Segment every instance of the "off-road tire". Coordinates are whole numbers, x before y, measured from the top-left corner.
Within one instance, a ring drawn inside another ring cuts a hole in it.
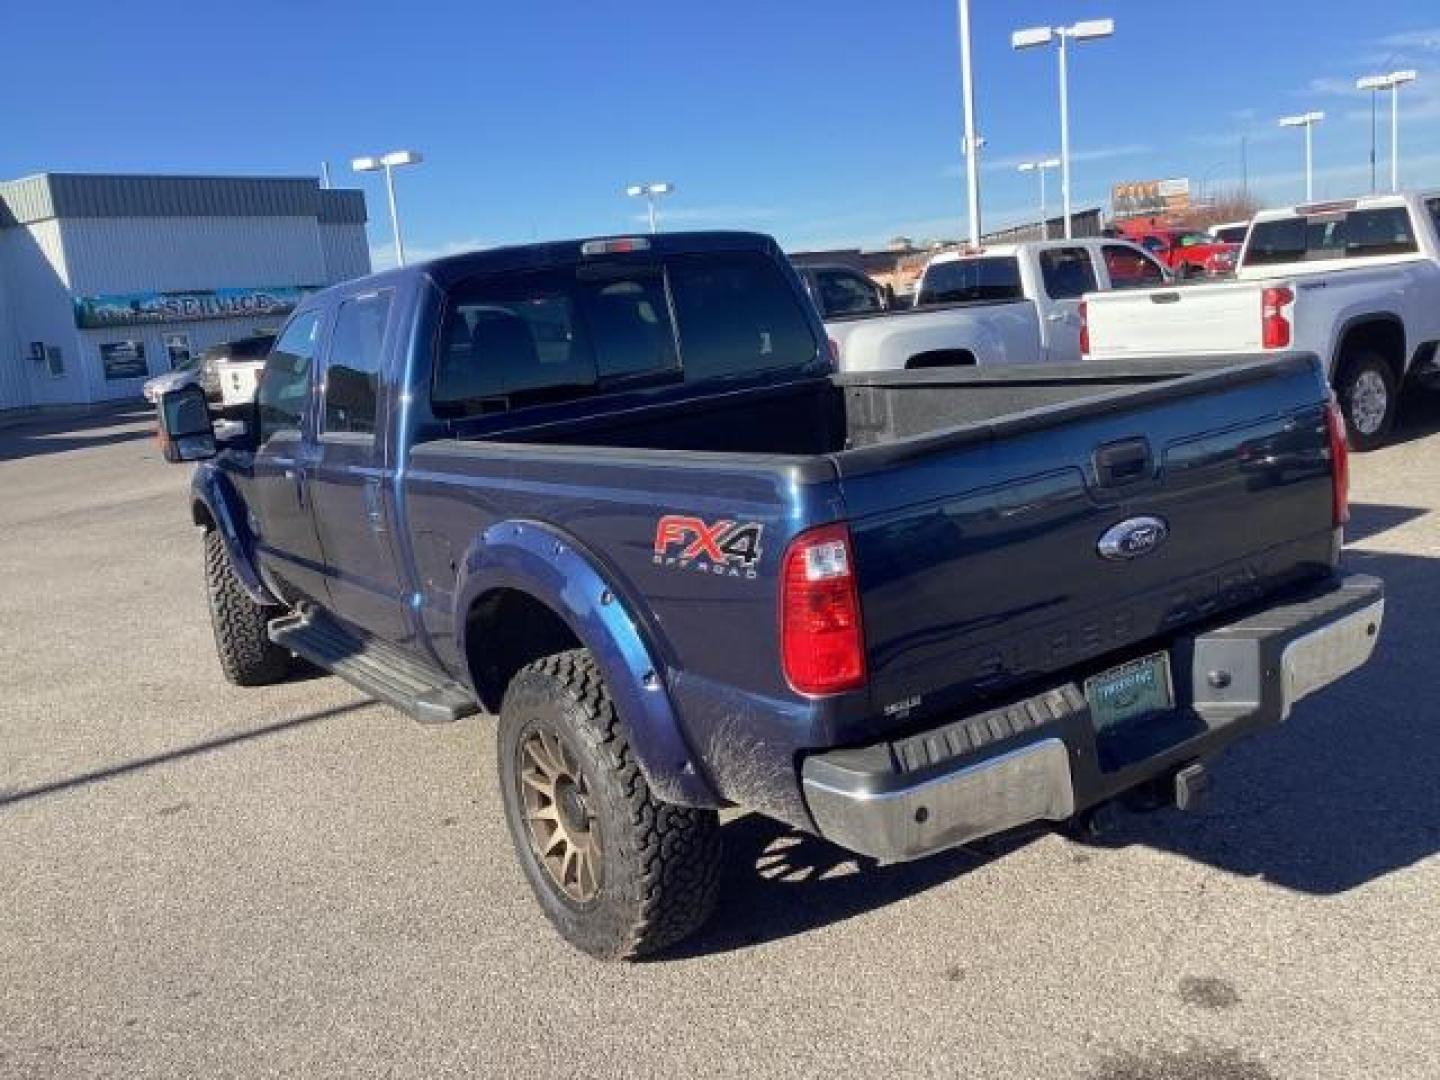
[[[1392,368],[1380,354],[1367,349],[1354,352],[1341,360],[1335,381],[1336,395],[1345,420],[1348,445],[1356,452],[1367,452],[1377,449],[1387,441],[1398,411],[1399,386]],[[1356,409],[1360,399],[1356,389],[1367,384],[1372,390],[1378,385],[1384,392],[1384,411],[1378,422],[1363,416],[1357,421]]]
[[[228,681],[241,686],[257,686],[279,681],[289,672],[290,653],[269,640],[267,630],[268,621],[280,613],[277,609],[256,603],[245,591],[237,578],[224,543],[218,531],[209,528],[204,538],[205,578],[217,653],[222,671]]]
[[[498,730],[499,773],[504,809],[519,863],[547,917],[569,943],[600,959],[632,959],[666,948],[694,933],[711,916],[717,897],[723,856],[717,811],[660,802],[639,769],[597,665],[588,650],[579,649],[542,658],[522,669],[511,681],[504,696]],[[559,736],[585,776],[588,809],[601,838],[600,883],[594,899],[579,904],[564,892],[538,857],[527,820],[521,777],[523,745],[538,730]]]

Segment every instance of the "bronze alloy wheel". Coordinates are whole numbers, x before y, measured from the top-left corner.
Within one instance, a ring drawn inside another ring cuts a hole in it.
[[[518,779],[529,839],[537,861],[543,866],[554,884],[574,903],[586,904],[596,899],[603,881],[603,849],[598,820],[592,807],[592,797],[587,780],[562,735],[537,727],[529,732],[520,748]]]

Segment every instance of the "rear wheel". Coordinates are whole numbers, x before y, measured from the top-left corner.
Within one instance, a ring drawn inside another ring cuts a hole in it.
[[[1363,452],[1376,449],[1384,443],[1393,425],[1398,405],[1398,386],[1393,370],[1380,354],[1368,350],[1354,354],[1342,362],[1336,382],[1336,393],[1346,424],[1348,441],[1351,448]]]
[[[516,674],[505,694],[498,733],[500,780],[504,808],[519,862],[545,914],[569,943],[602,959],[634,958],[672,945],[700,928],[713,909],[718,891],[722,849],[715,810],[675,806],[656,799],[635,761],[601,676],[588,650],[575,650],[538,660]]]
[[[216,529],[206,530],[204,544],[207,593],[218,658],[226,679],[236,685],[253,686],[277,682],[289,672],[290,654],[269,640],[267,629],[268,621],[280,613],[277,609],[256,603],[245,591],[237,578],[224,542]]]

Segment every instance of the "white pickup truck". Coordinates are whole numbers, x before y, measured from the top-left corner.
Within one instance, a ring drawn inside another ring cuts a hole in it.
[[[1435,357],[1440,337],[1440,195],[1400,194],[1311,204],[1259,213],[1249,229],[1234,281],[1130,292],[1087,294],[1084,305],[1087,356],[1102,360],[1305,351],[1324,357],[1355,449],[1365,451],[1382,445],[1393,423],[1402,384],[1440,377]]]
[[[842,371],[853,372],[956,366],[1079,362],[1081,355],[1079,301],[1089,291],[1162,285],[1170,279],[1162,266],[1138,246],[1116,239],[1074,239],[989,246],[981,250],[942,252],[931,259],[921,276],[913,307],[895,309],[886,302],[884,293],[856,271],[843,267],[801,267],[800,272],[820,310]]]

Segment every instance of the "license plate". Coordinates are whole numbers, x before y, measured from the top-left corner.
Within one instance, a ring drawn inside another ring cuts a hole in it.
[[[1084,684],[1084,693],[1091,710],[1094,727],[1097,731],[1118,726],[1131,719],[1151,713],[1173,708],[1173,693],[1168,655],[1162,652],[1130,662],[1087,679]]]

